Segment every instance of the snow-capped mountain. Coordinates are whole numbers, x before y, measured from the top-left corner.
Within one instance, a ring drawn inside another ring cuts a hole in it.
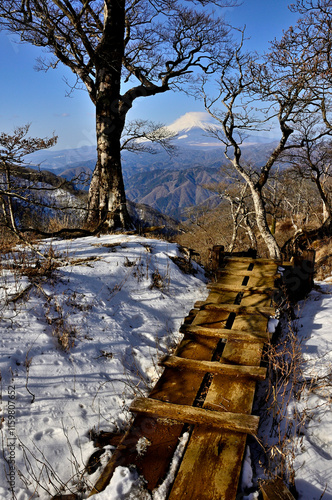
[[[198,128],[205,129],[216,124],[215,120],[206,112],[187,112],[176,120],[170,125],[167,128],[171,129],[177,133],[183,131],[183,132],[192,130],[194,128]],[[222,128],[221,127],[217,125],[218,128]]]
[[[220,141],[208,135],[208,130],[211,128],[215,128],[221,131],[221,126],[206,112],[187,112],[165,128],[170,131],[177,134],[174,140],[175,144],[179,147],[180,145],[190,147],[190,146],[201,147],[217,147],[221,146]]]
[[[214,137],[209,136],[208,130],[212,127],[221,132],[221,125],[206,112],[188,112],[181,116],[172,123],[166,126],[166,129],[177,134],[173,140],[174,145],[178,147],[178,155],[181,156],[181,164],[186,164],[190,167],[197,163],[197,155],[200,156],[210,155],[215,149],[215,155],[220,156],[220,148],[224,145]],[[96,146],[92,145],[73,149],[68,149],[59,151],[49,150],[40,151],[30,155],[27,158],[32,165],[40,165],[41,169],[61,173],[69,168],[82,167],[88,167],[93,169],[96,161]],[[126,151],[123,152],[124,166],[124,170],[132,163],[141,168],[161,168],[160,164],[161,158],[165,157],[165,164],[169,168],[170,159],[167,154],[160,149],[161,153],[157,155],[151,155],[147,153],[136,155]],[[273,142],[274,138],[266,136],[260,136],[249,136],[245,142],[244,146],[256,149]],[[185,156],[186,161],[182,160]],[[152,163],[157,165],[153,167]]]
[[[206,112],[187,112],[168,126],[166,126],[166,129],[177,134],[173,142],[179,147],[183,146],[186,147],[214,148],[224,146],[220,141],[209,134],[210,128],[215,129],[222,134],[222,126],[210,115]],[[245,145],[260,144],[265,144],[273,141],[273,138],[264,136],[249,136],[245,141]]]

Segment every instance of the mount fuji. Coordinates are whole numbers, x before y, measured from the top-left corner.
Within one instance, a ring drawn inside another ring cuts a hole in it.
[[[180,147],[186,146],[184,147],[214,148],[223,146],[222,142],[209,134],[210,129],[214,129],[222,134],[222,127],[208,112],[187,112],[165,128],[169,131],[177,134],[173,141],[176,146]],[[252,136],[250,134],[244,142],[245,145],[260,144],[264,144],[272,142],[274,138],[263,136]]]
[[[172,142],[177,148],[177,157],[182,159],[178,163],[175,157],[173,168],[187,167],[199,163],[203,160],[205,165],[206,155],[213,156],[214,160],[222,155],[220,150],[223,146],[222,142],[213,137],[209,136],[209,129],[213,128],[221,132],[222,126],[206,112],[187,112],[165,128],[176,135]],[[96,160],[96,146],[92,145],[79,148],[54,151],[43,150],[29,155],[29,161],[33,165],[41,165],[42,170],[50,170],[56,173],[61,173],[66,170],[79,167],[94,168]],[[147,153],[135,154],[125,151],[123,153],[123,162],[124,172],[128,167],[130,176],[133,166],[149,169],[160,168],[164,165],[172,169],[173,158],[170,159],[166,153],[160,149],[157,155],[151,155]],[[264,148],[274,141],[274,137],[260,136],[249,136],[243,144],[243,148],[258,149]]]
[[[176,148],[176,154],[170,157],[163,149],[156,147],[157,154],[142,152],[135,154],[123,150],[122,161],[123,173],[127,198],[136,203],[144,203],[170,216],[179,219],[184,219],[188,207],[201,205],[216,206],[221,200],[203,186],[221,181],[220,167],[224,161],[223,143],[208,135],[209,129],[214,128],[221,132],[221,126],[206,112],[187,112],[165,128],[176,135],[172,141]],[[83,172],[88,176],[92,174],[96,161],[96,146],[60,151],[41,151],[31,156],[31,162],[37,164],[43,162],[41,168],[51,170],[70,180]],[[249,136],[242,146],[245,157],[253,164],[259,165],[263,164],[266,157],[276,146],[273,138],[258,136]],[[82,189],[88,189],[81,186],[77,186]]]

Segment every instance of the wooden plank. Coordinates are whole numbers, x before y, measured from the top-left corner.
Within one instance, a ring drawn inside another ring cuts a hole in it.
[[[209,427],[216,427],[248,434],[256,434],[259,422],[259,417],[257,416],[238,413],[212,411],[190,406],[180,405],[164,402],[149,398],[136,398],[130,407],[130,411],[150,416],[174,420],[189,424],[198,425],[203,425]]]
[[[281,274],[278,273],[273,271],[264,271],[264,268],[257,269],[253,268],[253,270],[240,270],[234,269],[227,267],[228,268],[223,268],[219,270],[218,271],[218,275],[222,276],[227,275],[234,276],[238,276],[247,277],[245,276],[254,277],[261,277],[274,278],[276,279],[281,277]]]
[[[241,306],[260,307],[269,307],[271,306],[271,302],[273,303],[274,294],[263,294],[261,293],[257,294],[249,292],[245,292],[242,294],[241,305]]]
[[[273,259],[259,258],[255,259],[250,257],[240,257],[224,256],[224,261],[227,262],[233,262],[246,263],[250,264],[251,263],[257,265],[262,264],[271,265],[275,265],[283,267],[286,267],[293,266],[293,263],[288,261],[284,261],[280,259]]]
[[[223,292],[217,291],[210,291],[210,292],[207,299],[208,302],[213,303],[219,304],[222,303],[230,304],[234,304],[235,301],[238,294],[238,292],[234,292],[224,291]]]
[[[139,474],[144,476],[147,483],[147,488],[151,490],[158,486],[158,481],[166,475],[168,471],[170,462],[178,444],[178,440],[183,430],[183,423],[172,424],[168,421],[162,421],[149,418],[143,415],[138,415],[125,435],[117,449],[113,452],[111,457],[97,481],[89,496],[89,497],[104,490],[109,483],[116,467],[135,465]],[[149,445],[145,454],[139,453],[137,444],[139,440],[143,436],[149,440]]]
[[[240,341],[253,342],[267,342],[269,339],[269,333],[265,331],[249,331],[233,329],[218,328],[214,328],[206,327],[198,325],[185,325],[185,324],[181,326],[180,331],[183,333],[190,333],[196,335],[200,335],[208,337],[229,339],[230,338],[234,340]]]
[[[251,257],[240,257],[224,256],[224,260],[228,262],[235,262],[259,264],[271,264],[280,265],[283,261],[280,259],[273,259],[259,258],[255,259]]]
[[[234,304],[212,304],[206,301],[197,301],[194,306],[194,307],[198,309],[211,310],[217,310],[237,313],[238,314],[257,314],[271,316],[275,314],[275,308],[271,307],[258,307],[246,306]]]
[[[277,291],[276,287],[258,286],[238,285],[231,285],[222,283],[218,281],[217,283],[207,284],[207,288],[212,291],[223,291],[246,292],[252,292],[262,294],[270,294]]]
[[[290,492],[284,483],[280,478],[276,478],[278,479],[272,480],[262,484],[260,489],[263,496],[263,500],[295,500],[293,495]]]
[[[264,380],[266,377],[266,368],[248,366],[227,364],[221,361],[197,361],[175,356],[166,356],[161,360],[159,364],[173,368],[193,370],[207,373],[229,375],[234,377],[249,378],[256,380]]]
[[[229,431],[206,430],[200,426],[195,426],[168,500],[188,499],[203,500],[234,500],[236,496],[242,461],[245,449],[247,435]],[[249,380],[244,384],[230,377],[225,378],[221,375],[216,375],[213,379],[203,406],[207,409],[218,409],[238,413],[251,413],[256,384],[253,380]],[[228,340],[225,347],[223,354],[230,362],[247,363],[258,366],[260,362],[263,344],[251,343],[239,343]],[[200,481],[193,481],[192,477],[199,477]]]
[[[214,429],[204,429],[200,426],[196,426],[194,430],[188,445],[182,462],[169,496],[167,500],[235,500],[237,487],[241,469],[242,457],[245,449],[246,435],[244,434],[227,431],[221,431]]]

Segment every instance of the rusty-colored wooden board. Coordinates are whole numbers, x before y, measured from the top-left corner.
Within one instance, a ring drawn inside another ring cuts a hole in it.
[[[191,360],[175,356],[167,356],[161,359],[160,364],[164,366],[180,369],[181,371],[185,369],[195,371],[214,374],[221,374],[229,376],[230,375],[236,378],[242,377],[258,380],[264,380],[266,377],[266,369],[264,368],[234,364],[226,364],[225,358],[222,358],[218,361],[201,361]]]
[[[275,314],[275,308],[271,307],[266,307],[252,306],[233,304],[215,304],[209,303],[207,298],[207,301],[197,301],[195,304],[195,308],[201,308],[205,310],[217,310],[231,312],[238,314],[256,314],[267,315],[269,316]]]
[[[234,269],[230,266],[228,266],[219,270],[218,271],[219,277],[222,278],[226,275],[233,276],[237,276],[246,277],[246,276],[262,278],[262,277],[267,278],[271,278],[276,279],[281,277],[281,275],[270,268],[265,269],[263,266],[261,269],[255,269],[251,270],[245,269]]]
[[[269,340],[269,333],[265,331],[251,331],[232,329],[221,328],[205,327],[198,325],[182,325],[180,329],[181,332],[191,333],[197,335],[222,339],[226,339],[231,338],[234,340],[252,342],[265,342]]]
[[[200,426],[195,427],[169,497],[169,500],[175,500],[185,498],[197,500],[222,500],[235,499],[246,442],[246,435],[228,431],[209,431]],[[240,412],[251,413],[255,389],[255,381],[248,381],[244,384],[234,378],[219,375],[214,377],[203,406],[205,408],[228,412]],[[251,344],[238,350],[237,343],[228,340],[222,356],[236,363],[248,362],[248,358],[257,366],[260,361],[263,344]],[[196,482],[188,479],[197,475],[201,478]],[[249,346],[249,352],[245,349]]]
[[[253,415],[249,415],[241,413],[225,412],[212,411],[187,405],[182,405],[169,403],[150,398],[136,398],[129,408],[133,412],[143,414],[150,417],[174,420],[189,424],[206,426],[207,427],[214,427],[226,429],[253,435],[257,433],[259,421],[259,417]]]
[[[208,289],[215,292],[224,291],[245,292],[251,292],[261,294],[270,294],[276,291],[276,288],[272,287],[262,286],[240,285],[233,285],[225,284],[222,282],[217,282],[219,283],[214,283],[207,285]]]
[[[177,446],[179,437],[182,433],[184,424],[180,423],[173,424],[148,417],[139,415],[134,420],[130,428],[125,435],[117,448],[113,453],[91,492],[89,497],[104,490],[109,483],[116,467],[135,465],[139,474],[143,475],[146,481],[147,488],[151,490],[156,487],[161,478],[164,478],[168,472],[169,466]],[[149,445],[145,454],[138,453],[137,443],[142,436],[147,438]]]
[[[215,430],[205,430],[202,432],[199,426],[194,429],[186,450],[185,456],[182,462],[169,496],[167,500],[177,500],[181,499],[196,500],[230,500],[235,499],[236,491],[236,486],[238,482],[241,469],[242,457],[245,447],[245,438],[243,434],[225,431]],[[242,446],[242,454],[234,455],[234,448],[238,449]],[[195,481],[195,476],[200,479]],[[231,469],[228,464],[232,464]]]

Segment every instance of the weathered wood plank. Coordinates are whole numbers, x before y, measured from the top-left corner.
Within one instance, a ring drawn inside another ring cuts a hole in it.
[[[262,264],[273,265],[273,264],[278,265],[282,265],[284,261],[283,261],[279,259],[273,259],[259,258],[255,259],[251,257],[240,257],[224,256],[224,261],[231,262],[238,262],[258,264]]]
[[[240,341],[241,340],[248,342],[267,342],[270,336],[268,332],[264,331],[251,331],[232,329],[218,328],[214,328],[206,327],[198,325],[185,325],[185,324],[180,327],[180,331],[183,333],[189,333],[208,337],[229,339],[229,338]]]
[[[204,301],[197,301],[194,306],[196,308],[200,308],[206,310],[217,310],[237,313],[238,314],[255,314],[266,315],[270,316],[275,314],[275,308],[271,307],[258,307],[246,306],[234,304],[212,304],[208,302]]]
[[[244,414],[227,412],[223,413],[216,411],[207,410],[200,408],[163,402],[149,398],[136,398],[130,407],[130,411],[150,416],[156,417],[157,416],[164,419],[170,419],[194,425],[203,425],[209,427],[216,427],[251,434],[256,434],[259,422],[259,417],[252,415],[248,415]]]
[[[196,426],[194,430],[187,447],[185,455],[168,498],[168,500],[235,500],[237,487],[241,468],[242,457],[245,449],[246,435],[244,434],[227,431],[221,431],[214,429],[204,429],[200,426]],[[194,478],[200,478],[195,481]]]
[[[248,270],[244,270],[232,269],[231,267],[228,267],[218,270],[218,274],[221,278],[225,275],[236,276],[240,276],[244,277],[248,276],[253,277],[259,277],[274,278],[276,279],[281,277],[282,276],[278,273],[273,271],[267,270],[264,271],[264,268],[262,267],[259,269]]]
[[[169,464],[177,447],[179,437],[182,433],[183,427],[182,423],[173,424],[168,421],[162,421],[150,418],[143,415],[138,415],[125,435],[117,449],[113,452],[111,457],[97,481],[89,496],[89,497],[104,490],[109,483],[116,467],[135,465],[139,474],[144,476],[147,483],[147,487],[151,490],[157,486],[159,480],[165,476],[169,468]],[[149,445],[145,454],[140,453],[137,446],[139,439],[143,436],[149,440]]]
[[[202,372],[216,374],[221,374],[229,376],[254,379],[255,380],[264,380],[266,377],[266,368],[228,364],[224,363],[221,357],[221,361],[197,361],[175,356],[166,356],[158,363],[164,366],[181,369],[185,369]]]
[[[207,285],[207,288],[212,291],[223,291],[246,292],[250,292],[262,294],[271,294],[278,290],[274,287],[258,286],[238,285],[230,285],[219,282],[217,283],[212,283]]]
[[[208,430],[199,426],[195,426],[168,500],[188,499],[203,500],[234,500],[236,496],[242,461],[245,449],[247,435],[241,433],[226,431]],[[255,390],[255,381],[249,380],[244,384],[239,380],[219,375],[215,375],[202,408],[213,409],[218,409],[237,413],[241,412],[251,414],[252,406]],[[260,362],[263,344],[251,343],[239,343],[228,339],[223,354],[230,362],[244,363],[259,366]],[[200,481],[193,481],[192,477],[199,477]]]

